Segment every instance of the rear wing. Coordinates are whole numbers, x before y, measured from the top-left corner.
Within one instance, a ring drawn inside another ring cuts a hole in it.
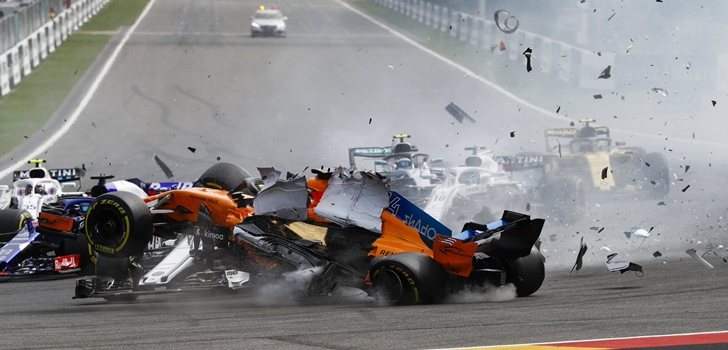
[[[545,142],[546,152],[551,152],[558,147],[561,147],[557,139],[576,139],[580,138],[587,139],[593,139],[602,136],[610,137],[610,132],[608,127],[593,127],[588,125],[580,129],[574,128],[563,128],[545,129]],[[551,140],[556,140],[557,144],[553,146]]]
[[[561,128],[545,129],[545,137],[560,138],[591,137],[605,135],[609,137],[610,133],[609,128],[601,126],[603,127],[591,127],[579,129],[575,128]],[[588,130],[588,134],[584,133]]]
[[[576,128],[556,128],[552,129],[546,129],[545,132],[545,136],[548,137],[557,137],[570,138],[577,137],[578,131]]]
[[[508,172],[521,171],[539,168],[543,167],[544,163],[544,155],[536,154],[534,155],[528,155],[506,156],[495,156],[494,159],[503,169],[504,171]]]
[[[85,170],[81,168],[61,168],[57,169],[49,169],[47,170],[50,177],[60,182],[66,182],[79,181],[84,174]],[[14,171],[13,174],[13,182],[18,180],[31,178],[30,172],[38,168],[33,169]]]
[[[349,148],[348,152],[349,154],[349,169],[356,169],[355,157],[373,158],[377,158],[382,159],[392,154],[391,147],[357,147],[353,148]]]

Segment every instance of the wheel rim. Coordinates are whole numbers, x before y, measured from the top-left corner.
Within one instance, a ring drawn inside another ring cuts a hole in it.
[[[114,212],[110,210],[100,210],[91,224],[92,229],[94,236],[98,239],[99,243],[106,245],[111,245],[120,242],[122,238],[119,234],[119,230],[123,229],[124,225],[119,216]]]
[[[380,270],[373,282],[375,288],[379,299],[388,302],[395,302],[400,300],[404,292],[404,288],[400,276],[394,271],[385,267],[384,269]]]

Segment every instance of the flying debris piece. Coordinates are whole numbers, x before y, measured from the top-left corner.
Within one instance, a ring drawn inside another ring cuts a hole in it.
[[[604,231],[605,227],[600,228],[597,232],[598,233],[600,233]]]
[[[608,167],[604,167],[601,172],[601,179],[603,180],[607,178]]]
[[[561,106],[558,106],[556,112],[558,114],[561,108]]]
[[[154,160],[164,173],[166,177],[171,179],[174,175],[170,168],[161,160],[159,156],[155,154],[154,156]]]
[[[571,273],[578,271],[582,268],[583,262],[583,257],[588,249],[587,245],[583,242],[583,237],[582,235],[580,243],[580,247],[576,261],[570,272]]]
[[[633,227],[630,231],[626,231],[624,232],[625,236],[629,239],[633,236],[640,237],[645,239],[649,237],[650,236],[650,232],[641,228]]]
[[[504,51],[506,48],[504,41],[501,40],[498,46],[498,47],[500,51]]]
[[[195,153],[197,149],[193,147],[187,147],[187,148],[190,152]]]
[[[532,50],[529,46],[523,53],[527,60],[526,65],[527,72],[530,72],[532,69],[531,62],[531,58]]]
[[[666,206],[666,203],[663,201],[661,201],[656,204],[659,206]]]
[[[690,187],[692,185],[688,185],[681,190],[682,192],[686,192]]]
[[[220,161],[221,159],[220,155],[219,157],[218,155],[216,158],[217,161]]]
[[[371,124],[372,122],[372,118],[369,118],[369,120],[368,124]]]
[[[715,107],[717,103],[717,101],[715,100],[711,100],[712,106]]]
[[[610,272],[614,272],[618,271],[622,274],[628,271],[635,271],[637,276],[640,277],[644,276],[643,269],[641,265],[635,263],[623,261],[617,262],[610,262],[606,263],[608,268]]]
[[[692,248],[688,248],[685,252],[694,259],[703,264],[706,268],[710,269],[714,269],[713,265],[708,262],[702,257],[698,255],[697,254],[696,250]]]
[[[653,257],[658,258],[656,257],[661,257],[663,255],[660,251],[656,251],[653,253]]]
[[[610,21],[616,14],[616,12],[612,14],[607,20],[608,21]]]
[[[602,99],[602,95],[600,94],[596,94],[592,96],[594,97],[592,98],[597,99]]]
[[[517,30],[519,26],[519,20],[509,12],[505,10],[499,10],[494,13],[494,19],[495,23],[499,30],[507,34],[511,34]]]
[[[611,65],[608,65],[600,74],[598,77],[598,79],[609,79],[611,76]]]
[[[510,137],[513,138],[515,137],[515,131],[511,131],[510,133]]]
[[[460,123],[462,123],[464,119],[467,119],[475,123],[475,119],[469,116],[469,115],[453,102],[452,102],[446,106],[445,110],[449,113]]]
[[[558,152],[560,159],[562,156],[562,154],[560,142],[559,143],[557,139],[557,141]]]
[[[611,249],[609,247],[605,246],[601,246],[600,249],[601,250],[608,251],[606,252],[611,252]]]
[[[687,173],[690,168],[690,165],[686,165],[685,168],[685,173]]]
[[[655,87],[651,89],[651,90],[663,96],[668,96],[668,92],[667,90],[662,88]]]
[[[614,272],[618,271],[623,274],[624,272],[631,271],[635,271],[638,277],[645,276],[641,265],[636,264],[631,262],[623,261],[613,261],[618,254],[616,253],[612,253],[607,256],[606,264],[610,272]]]

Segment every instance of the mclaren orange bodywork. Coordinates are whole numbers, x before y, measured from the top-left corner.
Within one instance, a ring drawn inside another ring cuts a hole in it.
[[[145,198],[144,200],[147,204],[156,200],[164,201],[165,202],[155,209],[169,210],[173,211],[164,215],[175,221],[180,221],[197,222],[200,209],[203,205],[209,213],[214,225],[232,228],[236,225],[242,223],[243,219],[253,213],[252,207],[239,207],[227,191],[207,188],[190,188],[186,189],[174,190]]]

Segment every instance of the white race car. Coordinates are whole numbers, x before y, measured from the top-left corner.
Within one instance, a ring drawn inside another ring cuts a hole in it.
[[[42,165],[46,160],[36,159],[28,162],[36,166],[28,170],[14,171],[12,189],[6,185],[0,186],[0,209],[15,208],[29,212],[36,219],[44,204],[49,204],[57,202],[61,196],[85,196],[84,192],[79,192],[80,186],[80,178],[84,170],[79,168],[47,169]]]
[[[504,210],[512,210],[521,209],[525,202],[526,193],[521,183],[513,181],[509,178],[508,174],[502,170],[494,159],[492,151],[486,151],[484,147],[470,147],[465,150],[474,151],[472,155],[466,158],[465,165],[449,168],[446,172],[446,177],[443,183],[434,188],[424,209],[428,214],[455,231],[461,228],[452,226],[470,221],[487,223],[497,220],[496,215]]]

